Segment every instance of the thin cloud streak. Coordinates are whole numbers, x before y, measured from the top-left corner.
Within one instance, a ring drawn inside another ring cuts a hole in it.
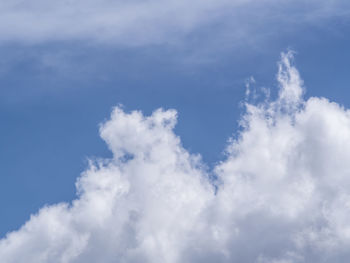
[[[326,17],[348,17],[348,13],[344,11],[349,7],[346,1],[341,0],[331,1],[309,1],[306,5],[304,1],[248,0],[213,0],[175,1],[171,0],[163,1],[156,0],[142,1],[113,1],[109,0],[99,1],[94,0],[84,1],[45,1],[41,0],[27,1],[5,1],[0,4],[0,43],[12,42],[26,44],[38,44],[59,41],[85,41],[93,45],[97,43],[102,44],[129,46],[136,46],[154,44],[172,44],[179,43],[190,35],[216,23],[226,24],[227,29],[221,37],[225,38],[230,37],[232,43],[244,39],[248,42],[261,37],[261,27],[268,27],[270,32],[277,27],[292,28],[301,23],[321,23]]]

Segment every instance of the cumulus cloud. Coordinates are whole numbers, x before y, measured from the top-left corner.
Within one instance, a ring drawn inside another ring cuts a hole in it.
[[[105,0],[101,1],[93,0],[70,0],[62,1],[34,0],[30,1],[16,0],[2,0],[0,7],[0,42],[13,41],[23,43],[40,43],[54,41],[70,41],[79,40],[113,44],[134,45],[173,43],[195,31],[209,25],[215,25],[218,21],[222,24],[227,22],[228,26],[227,31],[233,39],[241,39],[247,35],[251,38],[261,32],[261,26],[268,24],[269,30],[284,23],[294,27],[298,23],[318,21],[327,16],[348,16],[347,11],[349,6],[347,1],[341,0],[330,1],[320,0],[310,0],[306,6],[304,1],[248,0],[194,0],[190,1],[178,0],[149,0],[137,1]]]
[[[79,177],[76,184],[78,197],[71,204],[65,203],[44,207],[17,231],[10,233],[0,241],[0,262],[54,263],[125,262],[248,262],[266,263],[331,262],[348,262],[350,257],[350,163],[350,111],[324,98],[311,97],[305,101],[303,83],[294,65],[292,53],[282,54],[277,77],[279,88],[278,97],[254,104],[246,102],[246,110],[241,119],[242,128],[238,135],[231,139],[226,150],[228,156],[210,172],[206,169],[199,156],[190,154],[181,146],[180,138],[174,134],[173,129],[176,123],[176,111],[159,109],[150,116],[144,116],[139,110],[128,113],[117,107],[113,111],[110,119],[101,125],[99,133],[113,153],[113,159],[92,161],[89,168]],[[219,179],[213,183],[211,173]]]

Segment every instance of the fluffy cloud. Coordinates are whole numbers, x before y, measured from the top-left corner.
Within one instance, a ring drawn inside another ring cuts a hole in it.
[[[267,24],[270,32],[277,26],[284,23],[294,27],[299,23],[319,21],[328,16],[345,16],[349,15],[343,10],[348,10],[349,4],[343,0],[328,1],[322,0],[310,0],[306,6],[304,1],[248,0],[194,0],[190,1],[178,0],[169,0],[163,1],[157,0],[137,1],[105,0],[101,1],[93,0],[68,0],[62,1],[34,0],[30,1],[16,0],[2,0],[0,7],[0,42],[41,43],[45,42],[66,40],[70,41],[81,40],[92,42],[100,42],[114,44],[135,45],[171,43],[175,42],[197,29],[201,30],[208,25],[213,25],[217,22],[228,25],[227,32],[232,40],[241,39],[248,35],[250,39],[261,32],[261,27]]]
[[[267,99],[259,104],[246,103],[246,111],[241,120],[242,129],[235,139],[231,139],[227,148],[227,158],[217,165],[211,173],[207,171],[199,156],[189,154],[181,145],[181,140],[172,132],[176,122],[176,111],[159,109],[147,117],[140,112],[125,113],[121,108],[114,108],[110,120],[101,125],[100,133],[113,153],[113,159],[92,162],[89,168],[79,178],[76,185],[78,196],[71,204],[63,203],[43,208],[17,231],[10,233],[0,241],[0,257],[2,262],[54,263],[125,262],[238,262],[276,263],[303,262],[348,262],[350,257],[350,142],[350,111],[324,98],[303,99],[303,83],[296,68],[292,64],[292,53],[282,54],[277,77],[280,87],[277,99]],[[209,178],[212,172],[219,178],[215,183]]]

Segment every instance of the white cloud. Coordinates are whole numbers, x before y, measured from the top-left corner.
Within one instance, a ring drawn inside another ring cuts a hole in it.
[[[288,24],[292,28],[301,23],[319,21],[328,16],[336,17],[343,16],[348,16],[347,1],[341,0],[329,1],[321,0],[311,0],[306,6],[304,1],[248,0],[194,0],[190,1],[178,0],[146,0],[122,1],[102,0],[104,1],[90,0],[86,1],[78,0],[55,1],[39,0],[26,1],[16,0],[3,0],[0,5],[0,42],[41,43],[56,41],[66,41],[82,40],[92,43],[96,42],[114,44],[121,44],[134,46],[148,44],[154,44],[173,43],[187,36],[197,30],[202,30],[207,26],[219,22],[228,25],[224,35],[230,35],[230,45],[234,44],[235,40],[249,37],[249,41],[261,37],[261,27],[268,24],[270,34],[276,27]]]
[[[140,112],[125,113],[120,107],[114,110],[110,120],[101,125],[100,133],[113,153],[114,158],[93,163],[77,181],[78,198],[70,204],[63,203],[43,208],[17,231],[10,233],[0,241],[0,262],[12,263],[17,262],[37,263],[46,262],[82,263],[97,262],[253,262],[261,263],[318,262],[348,262],[350,257],[350,189],[350,111],[324,98],[311,97],[307,101],[302,98],[304,92],[299,74],[292,62],[292,53],[282,54],[278,76],[280,91],[277,99],[255,105],[246,103],[247,110],[242,119],[242,129],[237,139],[231,139],[227,149],[227,159],[218,164],[213,171],[219,178],[218,189],[216,193],[203,164],[198,156],[190,155],[181,145],[180,139],[172,132],[176,121],[176,110],[157,110],[147,118]]]

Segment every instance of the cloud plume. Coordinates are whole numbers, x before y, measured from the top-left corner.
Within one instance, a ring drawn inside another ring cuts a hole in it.
[[[92,161],[89,168],[77,179],[77,199],[70,204],[64,203],[44,207],[18,230],[10,233],[0,241],[0,257],[2,262],[53,263],[126,262],[255,262],[259,263],[320,262],[348,262],[350,257],[350,162],[350,112],[338,104],[323,98],[312,97],[304,99],[303,81],[293,63],[293,55],[289,52],[281,55],[277,77],[279,88],[278,97],[254,104],[246,102],[246,110],[241,119],[242,128],[238,135],[230,140],[226,149],[227,157],[210,172],[206,169],[199,156],[190,154],[182,147],[180,139],[173,131],[176,121],[176,111],[159,109],[150,116],[144,116],[139,110],[128,113],[117,107],[113,111],[110,119],[100,126],[100,134],[113,153],[113,159]],[[209,175],[214,173],[218,180],[214,183]]]

